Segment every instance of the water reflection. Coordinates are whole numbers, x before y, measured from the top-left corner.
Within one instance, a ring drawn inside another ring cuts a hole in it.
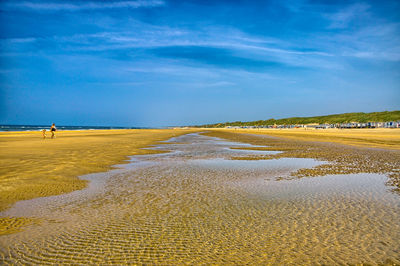
[[[276,160],[255,161],[233,160],[229,158],[251,151],[230,149],[230,147],[251,147],[251,145],[228,142],[195,134],[189,134],[166,142],[154,149],[171,150],[169,154],[134,156],[131,163],[108,173],[90,175],[91,184],[88,189],[64,195],[33,200],[19,203],[7,213],[26,213],[43,219],[43,224],[31,226],[21,233],[0,237],[0,246],[3,262],[13,264],[49,264],[54,263],[89,264],[126,264],[130,263],[161,264],[314,264],[400,263],[400,201],[398,196],[391,193],[385,183],[387,179],[384,175],[366,174],[331,176],[277,181],[276,177],[288,175],[297,168],[312,167],[321,163],[311,159],[283,158]]]

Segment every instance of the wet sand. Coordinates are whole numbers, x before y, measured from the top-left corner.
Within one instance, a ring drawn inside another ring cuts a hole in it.
[[[152,153],[154,151],[141,149],[171,137],[193,132],[189,130],[169,129],[131,129],[129,130],[91,130],[69,131],[57,131],[55,139],[42,139],[42,133],[38,131],[16,132],[0,132],[0,211],[4,210],[17,201],[66,193],[86,187],[87,182],[78,178],[78,176],[90,173],[107,171],[115,164],[123,162],[130,155]]]
[[[25,231],[0,237],[0,259],[7,264],[113,264],[143,263],[148,264],[317,264],[400,263],[400,198],[387,183],[388,176],[376,173],[360,173],[296,179],[281,179],[300,169],[316,167],[328,163],[310,158],[279,158],[268,160],[230,160],[240,156],[270,156],[278,153],[246,151],[246,148],[259,148],[243,143],[237,143],[197,134],[189,134],[169,140],[155,149],[171,151],[165,154],[143,155],[133,156],[131,163],[105,173],[87,175],[82,178],[90,181],[89,188],[62,195],[17,202],[11,209],[1,213],[2,216],[24,216],[40,219],[41,223],[28,225]]]
[[[291,173],[291,178],[311,177],[342,174],[371,173],[382,174],[386,175],[391,179],[387,182],[393,186],[393,190],[397,191],[400,195],[400,153],[399,146],[395,146],[397,149],[387,149],[364,146],[345,145],[340,143],[327,142],[312,138],[306,141],[296,138],[286,138],[266,135],[262,133],[258,134],[252,134],[256,131],[249,131],[251,134],[244,132],[234,132],[227,130],[213,130],[203,134],[210,136],[223,138],[232,141],[251,144],[257,147],[244,147],[240,149],[263,152],[270,151],[280,151],[279,153],[271,154],[253,154],[233,156],[231,159],[240,160],[266,160],[284,158],[312,158],[328,162],[312,168],[303,168]],[[234,147],[231,149],[238,149]]]
[[[335,143],[365,147],[371,147],[389,149],[400,150],[400,128],[388,128],[356,129],[309,129],[301,128],[279,129],[223,129],[220,128],[216,129],[206,129],[209,130],[214,130],[220,132],[229,132],[272,136],[291,139],[295,140],[324,142]]]

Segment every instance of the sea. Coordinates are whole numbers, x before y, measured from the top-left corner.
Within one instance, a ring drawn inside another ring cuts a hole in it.
[[[40,131],[44,129],[50,130],[51,125],[0,125],[0,131]],[[102,126],[64,126],[56,125],[58,131],[59,130],[91,130],[112,129],[138,129],[141,127],[124,127]]]

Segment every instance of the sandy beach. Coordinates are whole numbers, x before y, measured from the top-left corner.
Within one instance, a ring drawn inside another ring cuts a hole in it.
[[[282,153],[271,155],[259,155],[237,156],[232,159],[239,160],[263,160],[283,158],[311,158],[329,162],[331,163],[312,168],[304,168],[292,173],[293,177],[325,176],[331,174],[377,173],[385,174],[390,177],[390,184],[394,185],[396,190],[400,191],[400,129],[373,129],[351,130],[319,130],[307,131],[295,129],[291,130],[233,130],[220,129],[209,131],[206,135],[223,138],[233,141],[250,143],[254,145],[266,145],[269,147],[247,148],[251,150],[265,150],[282,151]]]
[[[400,129],[394,128],[382,128],[360,129],[306,129],[302,128],[284,129],[261,129],[218,129],[216,130],[221,131],[240,133],[244,133],[265,135],[288,138],[297,140],[331,142],[357,146],[382,148],[387,149],[393,149],[400,150]]]
[[[0,211],[9,207],[17,201],[60,194],[82,189],[87,186],[87,181],[77,178],[84,174],[107,171],[114,165],[124,162],[129,155],[154,153],[158,151],[143,149],[164,140],[190,132],[186,130],[143,130],[96,130],[74,131],[58,131],[55,139],[43,139],[41,132],[36,131],[22,132],[0,132]],[[6,219],[0,219],[0,233],[12,232],[20,225],[27,223],[29,219],[15,220],[11,220],[12,226]]]
[[[43,185],[46,194],[29,194],[29,199],[17,198],[2,209],[3,234],[0,238],[0,259],[7,264],[45,264],[60,263],[83,264],[213,264],[288,264],[361,264],[400,264],[400,223],[399,170],[400,154],[395,144],[397,131],[355,131],[337,135],[326,130],[329,140],[314,133],[297,135],[297,131],[291,131],[294,136],[279,138],[276,134],[249,130],[201,130],[197,133],[193,130],[106,130],[85,132],[60,132],[55,140],[42,140],[33,132],[2,133],[2,156],[9,159],[8,177],[4,182],[14,179],[20,192],[28,192],[32,184]],[[51,187],[65,185],[73,193],[63,193]],[[53,170],[61,180],[47,180]],[[79,191],[68,182],[80,184]],[[141,148],[156,145],[150,150]]]
[[[361,265],[400,265],[400,48],[400,1],[282,1],[62,0],[0,1],[1,38],[0,72],[0,265]]]

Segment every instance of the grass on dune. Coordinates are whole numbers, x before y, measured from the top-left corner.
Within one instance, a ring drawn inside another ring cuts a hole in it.
[[[279,125],[284,125],[307,124],[313,123],[322,124],[330,124],[345,123],[356,122],[360,123],[373,122],[379,122],[400,121],[400,110],[395,111],[389,111],[366,113],[361,112],[355,113],[347,113],[327,115],[323,116],[305,117],[292,117],[280,119],[273,119],[253,121],[244,122],[240,121],[203,125],[203,127],[213,127],[222,128],[228,126],[250,126]]]

